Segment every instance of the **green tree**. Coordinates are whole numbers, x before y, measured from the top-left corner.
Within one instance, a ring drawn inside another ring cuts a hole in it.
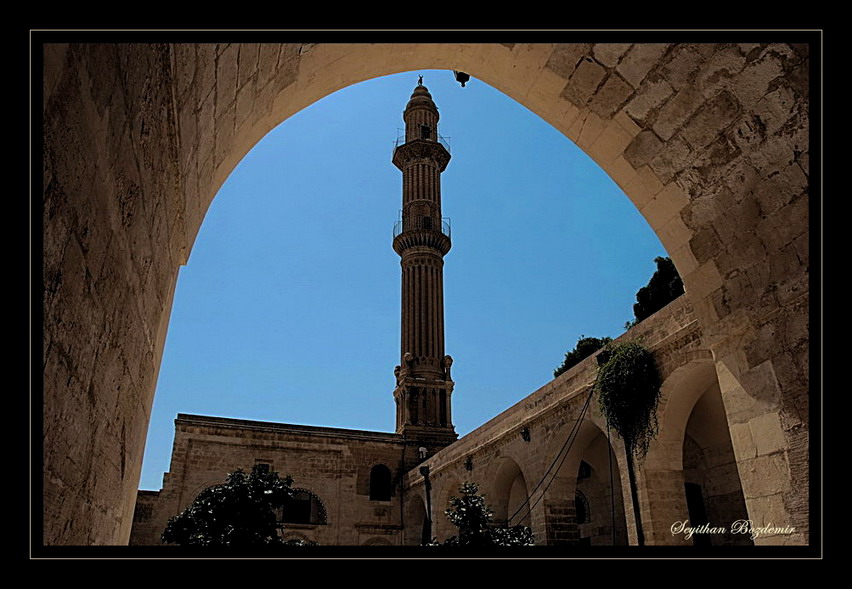
[[[278,473],[269,470],[267,465],[257,464],[248,475],[241,468],[229,474],[225,483],[209,487],[200,493],[189,507],[177,516],[170,518],[161,538],[163,542],[185,546],[226,547],[254,547],[284,544],[279,532],[284,527],[276,513],[293,494],[291,476],[280,477]]]
[[[657,269],[646,286],[640,288],[636,295],[637,303],[634,304],[633,309],[636,322],[641,321],[658,311],[684,293],[683,283],[670,257],[655,257]]]
[[[451,496],[450,501],[450,507],[444,512],[450,522],[458,528],[458,534],[439,544],[447,546],[481,547],[492,546],[533,546],[533,538],[530,528],[525,526],[497,527],[492,526],[493,510],[486,505],[484,496],[478,493],[478,487],[475,483],[467,482],[460,485],[459,490],[461,497]]]
[[[639,544],[644,545],[644,537],[639,510],[634,465],[634,457],[642,461],[658,431],[657,411],[660,395],[660,378],[653,354],[638,342],[623,342],[608,345],[598,357],[599,365],[595,388],[599,395],[600,406],[607,423],[624,440],[628,475]]]
[[[597,351],[613,340],[608,337],[599,338],[587,337],[581,335],[574,349],[566,353],[563,363],[559,367],[554,370],[554,379]]]

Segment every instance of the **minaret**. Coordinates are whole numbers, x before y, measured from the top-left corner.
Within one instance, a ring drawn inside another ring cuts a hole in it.
[[[449,225],[442,220],[440,178],[450,159],[450,154],[439,140],[438,129],[439,114],[430,94],[422,83],[422,75],[403,114],[405,125],[405,142],[395,148],[392,161],[403,173],[403,186],[401,219],[394,228],[393,248],[401,256],[402,278],[401,330],[401,364],[395,368],[396,382],[394,393],[397,411],[396,432],[419,441],[431,452],[457,439],[451,417],[451,396],[454,385],[449,371],[453,361],[444,351],[443,278],[443,257],[451,248]]]

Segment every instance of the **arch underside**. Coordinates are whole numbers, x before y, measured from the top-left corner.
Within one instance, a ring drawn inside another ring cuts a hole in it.
[[[462,70],[512,96],[578,144],[619,184],[659,237],[678,268],[712,354],[748,512],[797,529],[783,542],[808,543],[808,436],[809,272],[808,45],[742,43],[322,44],[45,44],[43,76],[43,208],[44,543],[49,544],[125,544],[128,538],[146,433],[178,269],[185,261],[208,206],[222,182],[253,145],[278,123],[331,92],[372,77],[427,67]]]

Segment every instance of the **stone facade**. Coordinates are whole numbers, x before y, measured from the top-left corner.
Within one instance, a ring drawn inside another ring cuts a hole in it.
[[[42,77],[43,247],[43,542],[47,545],[107,545],[128,543],[147,428],[178,268],[185,262],[207,208],[225,178],[262,135],[295,112],[345,86],[388,73],[429,68],[460,69],[502,91],[536,113],[581,147],[618,183],[658,235],[682,277],[704,344],[703,361],[717,381],[748,514],[758,523],[795,527],[795,535],[762,535],[757,542],[808,544],[810,510],[809,411],[809,135],[810,77],[821,71],[810,62],[819,38],[805,36],[805,42],[753,42],[745,32],[741,43],[615,43],[187,44],[46,43],[34,51],[35,77]],[[548,514],[569,514],[563,499],[545,498],[531,515],[534,528],[558,529]],[[677,452],[660,452],[656,477],[677,489]],[[666,493],[641,499],[643,510],[664,509]],[[451,455],[479,436],[447,449]],[[665,531],[649,530],[649,539],[663,537]],[[407,486],[416,486],[416,475],[406,476]]]
[[[622,443],[613,435],[609,442],[596,397],[590,397],[598,363],[593,355],[473,432],[422,460],[416,440],[406,440],[403,435],[185,415],[178,415],[171,465],[160,492],[140,492],[130,544],[156,544],[168,518],[180,512],[207,486],[223,482],[225,473],[261,462],[295,478],[294,487],[312,492],[325,506],[326,519],[319,525],[285,524],[285,537],[298,537],[330,545],[420,545],[427,509],[420,466],[430,466],[433,535],[443,540],[457,532],[442,514],[461,482],[475,481],[494,510],[496,522],[530,525],[538,545],[623,545],[637,542]],[[727,527],[748,515],[718,383],[692,307],[683,296],[627,332],[621,339],[641,338],[654,353],[663,378],[662,397],[659,409],[660,433],[638,470],[640,510],[648,545],[691,544],[695,541],[670,532],[673,523],[695,519],[696,508],[712,527]],[[392,489],[388,502],[371,500],[370,472],[379,464],[390,469]],[[704,536],[711,545],[753,544],[748,535],[723,533]],[[691,484],[699,499],[687,500],[686,483]]]
[[[322,545],[402,545],[402,500],[398,489],[401,476],[418,461],[418,444],[395,434],[279,424],[180,414],[175,421],[176,429],[170,471],[164,475],[163,489],[158,492],[139,492],[130,544],[135,545],[157,545],[169,518],[188,506],[202,489],[224,482],[226,474],[238,468],[248,471],[257,463],[268,464],[271,469],[294,478],[293,488],[308,492],[318,505],[316,520],[286,523],[285,537],[315,541]],[[390,494],[378,493],[371,475],[377,467],[386,467],[390,473],[387,490]]]

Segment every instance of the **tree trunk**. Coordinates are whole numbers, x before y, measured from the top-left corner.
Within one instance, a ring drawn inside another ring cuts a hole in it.
[[[632,449],[628,447],[627,452],[627,468],[635,522],[637,534],[638,546],[644,546],[644,534],[641,521],[640,510],[634,470]]]

